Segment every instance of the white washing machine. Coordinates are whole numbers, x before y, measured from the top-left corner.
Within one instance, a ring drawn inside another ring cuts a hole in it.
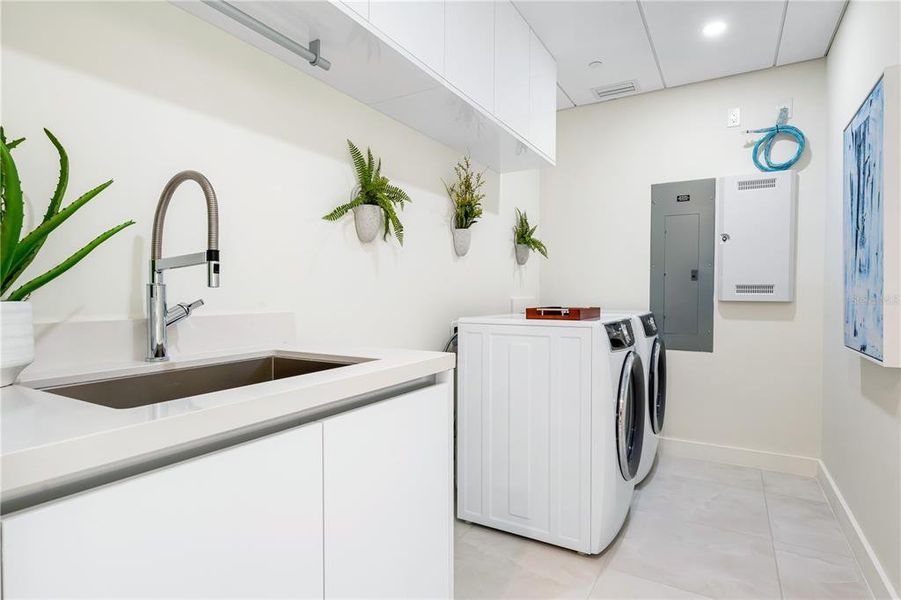
[[[458,323],[457,458],[457,518],[590,554],[600,553],[616,536],[628,513],[642,453],[645,402],[643,362],[635,349],[635,335],[630,318],[577,321],[526,320],[522,314],[459,319]]]
[[[652,313],[646,310],[602,310],[602,316],[612,318],[631,317],[636,337],[636,348],[644,364],[645,395],[647,402],[645,410],[645,435],[640,466],[635,479],[636,484],[640,483],[648,474],[654,463],[664,422],[666,403],[666,354],[664,341],[658,334],[657,323]]]

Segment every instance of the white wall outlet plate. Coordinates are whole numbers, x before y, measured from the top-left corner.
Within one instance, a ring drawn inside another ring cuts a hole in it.
[[[740,107],[737,107],[729,109],[727,119],[727,127],[736,127],[740,126],[741,119],[740,116]]]

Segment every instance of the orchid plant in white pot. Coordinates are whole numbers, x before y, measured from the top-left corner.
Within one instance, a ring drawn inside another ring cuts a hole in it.
[[[13,383],[23,369],[34,360],[34,348],[32,308],[28,300],[32,293],[69,270],[105,241],[135,221],[128,220],[104,232],[53,268],[17,286],[17,282],[35,258],[50,234],[78,210],[112,184],[110,180],[90,190],[63,208],[62,204],[68,183],[69,161],[64,148],[50,131],[44,130],[59,155],[59,174],[56,188],[42,219],[36,228],[26,235],[22,236],[25,213],[25,203],[17,167],[10,152],[25,139],[8,140],[0,127],[0,192],[2,196],[2,210],[0,216],[0,321],[2,353],[0,360],[0,385],[5,386]]]

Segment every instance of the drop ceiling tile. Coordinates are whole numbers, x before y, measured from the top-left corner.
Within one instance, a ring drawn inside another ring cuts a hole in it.
[[[641,5],[645,15],[651,39],[655,46],[666,85],[674,86],[771,67],[774,63],[786,0],[693,1],[641,0]],[[718,37],[709,39],[702,34],[703,26],[714,21],[724,21],[727,26],[726,32]]]
[[[844,10],[845,0],[790,0],[787,8],[784,28],[777,61],[778,66],[822,57],[826,54],[833,34]]]
[[[514,4],[557,61],[559,84],[577,106],[597,102],[598,98],[591,92],[593,88],[634,80],[642,92],[656,90],[663,87],[637,4],[633,1],[571,1],[519,0]],[[601,65],[595,68],[587,66],[593,60],[601,60]]]

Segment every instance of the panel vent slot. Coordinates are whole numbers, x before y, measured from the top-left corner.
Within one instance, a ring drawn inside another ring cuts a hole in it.
[[[735,284],[735,290],[736,294],[763,295],[772,295],[775,291],[775,284]]]
[[[776,188],[776,178],[764,178],[760,179],[742,180],[737,182],[737,187],[738,191],[753,190],[769,188]]]
[[[640,90],[637,82],[633,80],[594,88],[591,90],[599,100],[607,100],[636,93]]]

